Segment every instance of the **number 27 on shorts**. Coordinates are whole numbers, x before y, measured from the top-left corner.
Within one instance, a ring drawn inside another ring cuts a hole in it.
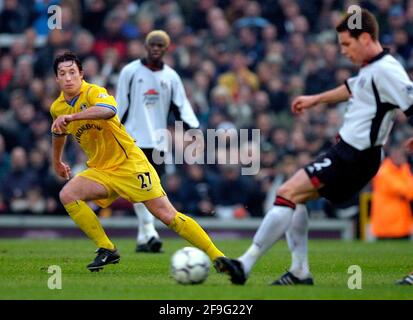
[[[138,179],[140,183],[140,188],[143,189],[150,189],[152,188],[152,184],[151,177],[149,172],[144,172],[146,173],[139,173],[137,176]]]

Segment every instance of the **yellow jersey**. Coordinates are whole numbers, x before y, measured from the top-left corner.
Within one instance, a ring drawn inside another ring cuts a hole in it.
[[[133,159],[147,161],[146,159],[139,159],[141,154],[140,150],[136,147],[134,139],[127,133],[118,116],[116,115],[109,119],[89,120],[79,120],[71,122],[67,125],[67,130],[65,134],[71,134],[88,157],[87,166],[93,168],[104,170],[115,170],[126,161]],[[94,106],[108,108],[117,111],[117,104],[113,96],[109,95],[106,89],[96,85],[88,83],[83,80],[82,83],[80,93],[70,101],[66,101],[62,91],[58,98],[53,102],[50,111],[53,120],[62,115],[66,115],[78,113],[90,107]]]

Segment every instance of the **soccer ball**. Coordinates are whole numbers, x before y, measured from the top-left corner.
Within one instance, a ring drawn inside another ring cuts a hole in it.
[[[205,281],[208,276],[210,267],[210,260],[208,256],[202,251],[196,248],[192,247],[186,247],[179,250],[174,253],[171,259],[171,272],[172,276],[178,283],[183,284],[199,284]]]

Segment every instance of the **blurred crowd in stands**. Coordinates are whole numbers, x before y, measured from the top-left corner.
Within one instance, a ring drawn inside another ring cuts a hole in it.
[[[247,147],[260,149],[260,172],[256,175],[242,176],[238,165],[178,165],[170,167],[163,183],[167,193],[178,209],[193,215],[212,216],[222,208],[234,208],[229,214],[239,218],[247,216],[262,216],[273,201],[276,188],[287,177],[333,143],[346,107],[345,103],[336,106],[322,105],[298,117],[291,115],[290,102],[298,94],[312,94],[340,85],[357,71],[340,53],[334,26],[350,5],[359,4],[375,13],[380,25],[380,40],[413,76],[413,0],[342,1],[336,0],[264,0],[258,1],[236,0],[152,0],[148,1],[130,0],[0,0],[0,213],[65,214],[59,203],[58,195],[64,181],[54,175],[50,162],[51,144],[49,107],[58,94],[51,63],[56,55],[70,49],[79,55],[83,63],[85,80],[106,87],[114,96],[120,70],[127,63],[145,55],[143,41],[147,33],[154,29],[164,29],[173,40],[164,61],[175,69],[183,79],[188,96],[205,132],[208,128],[260,129],[260,144],[253,142]],[[75,173],[83,169],[86,158],[74,141],[68,141],[65,157]],[[400,113],[390,141],[397,145],[412,133],[407,119]],[[62,29],[49,30],[47,7],[58,4],[62,11]],[[119,200],[111,208],[113,214],[128,214],[131,206]],[[323,201],[311,203],[312,209],[325,209]]]

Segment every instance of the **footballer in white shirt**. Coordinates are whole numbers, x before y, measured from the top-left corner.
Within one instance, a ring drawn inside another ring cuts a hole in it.
[[[145,58],[133,61],[126,65],[121,71],[117,87],[116,100],[118,104],[118,114],[127,131],[136,141],[137,146],[141,148],[160,176],[165,173],[165,164],[155,162],[154,157],[164,159],[167,146],[159,140],[159,130],[166,130],[169,112],[174,112],[175,119],[183,122],[184,129],[199,128],[199,122],[187,98],[182,81],[177,72],[162,61],[170,43],[170,36],[162,30],[154,30],[148,34],[145,40],[145,46],[147,53]],[[137,252],[161,252],[162,242],[155,228],[153,215],[140,203],[135,203],[134,208],[138,218]]]
[[[230,275],[233,284],[244,284],[248,278],[253,267],[261,256],[285,234],[292,256],[292,264],[288,271],[271,284],[276,285],[313,285],[313,278],[309,270],[307,249],[308,233],[308,216],[305,204],[308,200],[324,197],[334,203],[344,202],[364,187],[377,174],[382,158],[382,148],[386,141],[394,122],[396,109],[400,109],[408,116],[413,115],[413,84],[399,62],[383,49],[378,39],[379,30],[376,18],[364,8],[361,12],[361,26],[358,27],[349,22],[353,14],[347,14],[336,28],[342,53],[360,68],[358,75],[349,79],[337,88],[317,94],[297,97],[292,103],[292,112],[299,114],[321,103],[332,104],[348,100],[348,106],[338,138],[338,142],[325,153],[304,168],[300,169],[278,189],[273,208],[265,216],[253,239],[253,243],[244,254],[237,259],[231,259],[224,257],[219,258],[214,262],[217,269]],[[413,138],[409,138],[405,145],[409,151],[413,151]],[[404,284],[413,284],[409,275],[397,283]]]

